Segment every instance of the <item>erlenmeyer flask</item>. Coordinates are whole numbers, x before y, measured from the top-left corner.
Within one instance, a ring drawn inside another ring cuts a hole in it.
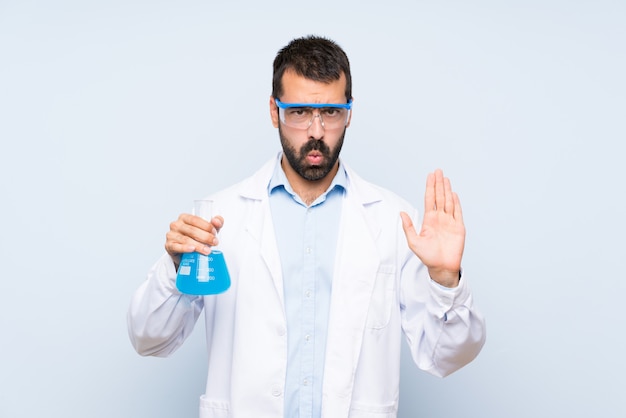
[[[213,295],[222,293],[230,287],[230,277],[223,254],[217,247],[212,247],[211,252],[208,256],[196,252],[186,253],[182,254],[179,268],[177,273],[176,286],[181,293],[196,295]],[[213,201],[209,200],[196,200],[194,203],[194,214],[210,221],[213,215]]]

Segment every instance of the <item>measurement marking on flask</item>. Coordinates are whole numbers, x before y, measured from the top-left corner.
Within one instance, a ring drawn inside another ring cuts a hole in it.
[[[210,256],[206,256],[198,253],[185,253],[181,258],[176,284],[177,288],[183,293],[195,295],[214,295],[225,292],[230,286],[230,277],[222,252],[214,249]]]

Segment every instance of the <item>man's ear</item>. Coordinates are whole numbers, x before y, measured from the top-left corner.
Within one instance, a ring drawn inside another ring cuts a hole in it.
[[[274,128],[278,128],[279,126],[279,121],[278,108],[275,102],[275,101],[274,97],[270,96],[269,105],[270,114],[272,122]]]

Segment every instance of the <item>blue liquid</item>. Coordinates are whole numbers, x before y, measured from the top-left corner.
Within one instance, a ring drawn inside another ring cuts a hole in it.
[[[182,254],[181,260],[177,275],[176,284],[178,290],[182,293],[193,295],[213,295],[222,293],[230,287],[230,277],[222,251],[217,250],[212,250],[212,252],[207,256],[195,252]]]

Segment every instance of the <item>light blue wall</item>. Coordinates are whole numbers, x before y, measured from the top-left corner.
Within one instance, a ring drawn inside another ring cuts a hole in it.
[[[347,50],[353,66],[355,109],[343,157],[366,178],[392,189],[421,208],[425,175],[442,166],[461,196],[468,233],[464,265],[478,304],[488,319],[488,341],[478,360],[443,381],[422,373],[404,355],[400,417],[626,417],[622,393],[626,359],[626,329],[622,305],[625,284],[624,155],[626,102],[626,3],[617,0],[559,1],[327,1],[307,2],[231,1],[58,1],[0,0],[0,258],[0,417],[197,417],[197,398],[203,390],[205,365],[202,331],[194,333],[185,346],[170,359],[141,358],[132,350],[126,334],[125,316],[129,298],[161,251],[169,222],[191,207],[191,200],[244,178],[280,148],[267,111],[273,54],[293,37],[313,33],[334,37]]]

